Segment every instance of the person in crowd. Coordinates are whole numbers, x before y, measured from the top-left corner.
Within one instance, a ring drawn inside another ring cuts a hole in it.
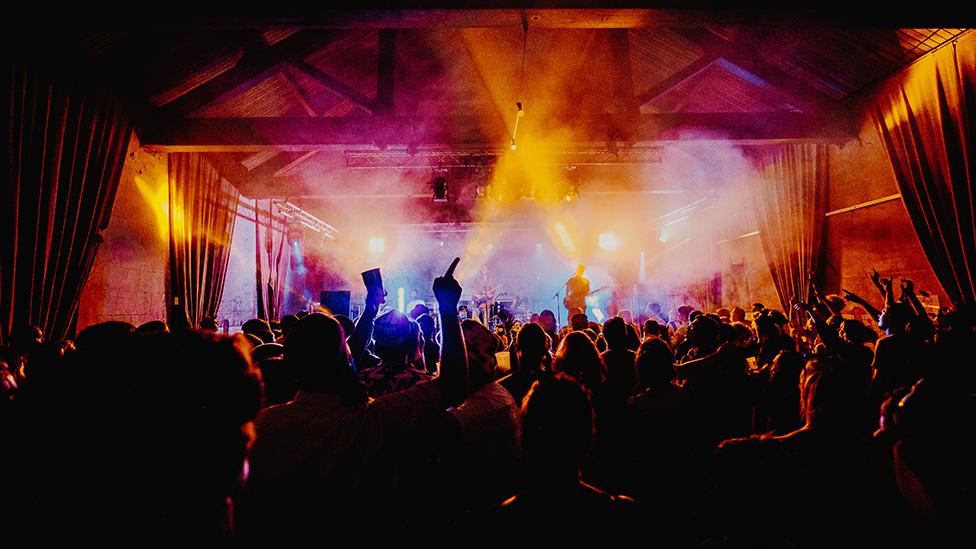
[[[514,492],[517,472],[519,408],[511,394],[495,380],[496,356],[499,347],[497,339],[485,326],[471,319],[461,322],[468,362],[468,395],[459,406],[449,409],[447,414],[449,435],[441,435],[458,440],[459,451],[459,470],[449,499],[460,508],[454,510],[479,515],[491,510]]]
[[[521,440],[523,475],[522,487],[516,495],[503,502],[496,524],[507,526],[506,536],[513,531],[532,539],[569,539],[573,537],[603,535],[626,536],[635,534],[639,514],[634,501],[626,496],[612,495],[581,480],[581,467],[589,451],[594,433],[593,411],[587,389],[574,378],[561,373],[551,377],[544,377],[534,383],[522,406],[521,423]],[[567,339],[585,336],[573,332]]]
[[[395,309],[391,309],[376,319],[373,332],[375,343],[374,348],[375,356],[370,355],[362,362],[359,377],[366,386],[368,394],[372,397],[406,389],[417,383],[431,378],[424,365],[424,341],[418,324],[407,316]]]
[[[67,533],[78,543],[115,545],[222,546],[233,540],[233,512],[230,503],[245,475],[244,455],[254,436],[253,421],[261,406],[261,378],[250,361],[241,336],[230,337],[188,330],[144,335],[118,329],[117,325],[88,331],[81,348],[50,359],[56,361],[41,391],[33,392],[23,404],[20,440],[10,446],[7,464],[19,473],[3,489],[17,505],[4,505],[8,520],[14,520],[36,545],[53,543]]]
[[[434,280],[433,289],[441,313],[442,351],[438,376],[400,391],[386,393],[371,400],[352,367],[351,352],[339,322],[325,314],[311,314],[294,325],[285,345],[285,359],[294,363],[300,387],[292,402],[264,409],[257,419],[257,439],[249,454],[250,476],[239,503],[241,528],[249,544],[265,546],[295,540],[317,539],[323,532],[354,531],[375,527],[377,517],[398,516],[387,496],[395,485],[394,458],[401,447],[413,440],[447,407],[460,404],[468,392],[467,357],[456,310],[462,291],[453,274],[459,260],[455,260],[443,276]],[[383,296],[368,296],[368,303],[379,304]]]
[[[440,352],[440,346],[437,340],[436,324],[434,318],[429,314],[425,313],[418,316],[416,320],[421,330],[424,340],[423,352],[425,368],[428,373],[432,374],[436,373]]]
[[[516,344],[518,369],[498,381],[499,383],[509,391],[516,403],[520,403],[534,382],[547,373],[551,371],[551,356],[546,334],[539,324],[530,323],[523,326],[518,333]]]
[[[556,320],[555,314],[550,309],[545,309],[540,312],[538,322],[543,328],[545,332],[549,337],[551,346],[550,349],[555,350],[560,342],[559,333],[559,327]]]
[[[701,492],[703,478],[695,478],[696,464],[693,453],[696,428],[691,397],[688,391],[674,383],[675,375],[672,353],[665,341],[657,337],[649,337],[642,343],[636,356],[636,362],[640,390],[627,401],[628,462],[624,469],[627,474],[626,484],[631,487],[630,491],[642,504],[646,511],[670,526],[662,536],[674,543],[687,531],[688,515],[686,511],[694,503],[694,496]]]
[[[861,499],[857,479],[858,460],[862,447],[861,431],[848,420],[857,401],[858,392],[833,359],[817,357],[807,361],[799,384],[803,426],[785,435],[760,435],[726,440],[719,445],[715,458],[716,485],[711,518],[720,535],[746,545],[777,545],[826,546],[860,539],[863,522],[856,518]],[[803,517],[808,527],[796,527],[796,517]],[[818,528],[813,525],[831,524],[832,528]]]

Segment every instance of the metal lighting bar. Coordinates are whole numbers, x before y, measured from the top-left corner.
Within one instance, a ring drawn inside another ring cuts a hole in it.
[[[412,152],[407,150],[383,151],[345,151],[346,168],[354,169],[429,169],[433,167],[442,168],[471,168],[488,167],[501,156],[509,151],[499,149],[478,151],[441,151],[429,150]],[[563,166],[578,165],[632,165],[660,163],[663,155],[663,147],[644,147],[642,148],[622,148],[615,151],[599,150],[583,150],[555,152],[544,151],[543,155],[551,159],[549,164]]]
[[[303,226],[321,235],[334,240],[339,231],[334,227],[311,214],[299,207],[287,201],[275,202],[275,205],[282,216]]]

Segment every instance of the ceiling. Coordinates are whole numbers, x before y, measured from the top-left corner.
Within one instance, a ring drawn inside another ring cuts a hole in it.
[[[829,13],[748,10],[588,9],[495,9],[351,10],[179,15],[172,10],[151,17],[99,16],[81,11],[73,24],[57,26],[57,43],[112,84],[141,116],[137,131],[142,144],[163,151],[204,151],[221,172],[249,197],[285,197],[392,192],[364,187],[378,169],[418,174],[418,182],[436,168],[485,162],[508,149],[518,119],[517,137],[543,143],[566,156],[565,164],[636,164],[655,161],[654,148],[672,140],[709,138],[738,143],[843,142],[857,134],[850,104],[854,98],[924,54],[956,39],[966,28],[920,27],[915,24],[951,24],[952,19],[887,13],[866,21],[843,20]],[[394,189],[400,194],[423,190],[418,187]],[[517,119],[517,100],[524,106],[525,116]],[[51,38],[32,35],[28,42]]]

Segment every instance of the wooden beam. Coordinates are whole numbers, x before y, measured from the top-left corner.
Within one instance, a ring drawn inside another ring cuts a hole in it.
[[[443,119],[408,117],[370,117],[358,115],[338,118],[281,118],[156,120],[149,123],[142,135],[144,144],[167,152],[190,151],[208,151],[219,152],[254,151],[269,148],[291,151],[418,145],[437,147],[497,147],[506,145],[509,139],[502,128],[490,134],[484,130],[478,117]],[[825,114],[787,113],[692,113],[646,114],[624,117],[613,115],[568,115],[540,121],[531,121],[531,129],[542,134],[560,129],[567,130],[573,137],[565,142],[552,144],[556,147],[621,139],[633,143],[649,143],[696,139],[705,139],[738,142],[845,142],[857,135],[853,116],[843,110]]]
[[[286,78],[294,90],[297,98],[304,111],[311,117],[315,117],[319,116],[318,110],[313,106],[316,102],[314,98],[310,96],[301,84],[289,70],[285,70],[281,72]]]
[[[296,57],[288,60],[287,63],[293,68],[318,81],[331,92],[352,103],[360,109],[369,114],[373,114],[373,101],[355,89],[304,60]]]
[[[234,97],[263,82],[281,70],[280,63],[285,59],[306,56],[338,37],[338,31],[326,32],[303,31],[299,32],[272,46],[252,49],[233,67],[164,106],[161,110],[166,116],[181,116],[189,114],[207,105]]]
[[[706,51],[702,56],[681,70],[655,85],[650,87],[639,95],[636,100],[638,105],[644,105],[656,99],[682,83],[696,76],[709,67],[721,56],[715,52]]]
[[[614,112],[625,115],[637,115],[639,111],[639,105],[634,98],[632,69],[629,36],[629,29],[616,29],[610,31],[609,44],[610,42],[611,66],[615,101]]]
[[[722,58],[744,71],[772,86],[796,100],[801,108],[810,108],[824,104],[836,104],[837,100],[806,83],[801,81],[761,59],[755,52],[755,45],[764,37],[758,29],[746,33],[746,37],[728,41],[704,29],[678,30],[677,33],[681,35],[704,48],[709,56],[714,56],[713,61]]]
[[[394,113],[395,78],[396,56],[396,29],[380,29],[379,34],[379,42],[377,88],[374,106],[377,113],[387,115]]]
[[[923,10],[856,10],[847,5],[820,2],[816,7],[797,7],[779,6],[775,9],[764,3],[734,3],[720,9],[696,9],[664,7],[614,9],[605,7],[605,2],[573,2],[574,8],[551,8],[552,2],[519,2],[516,8],[490,9],[471,9],[471,1],[438,3],[442,9],[298,9],[274,6],[246,10],[246,15],[228,15],[242,10],[201,9],[192,16],[161,13],[153,17],[139,17],[117,10],[98,10],[86,5],[72,11],[68,8],[60,10],[58,19],[50,24],[74,28],[110,29],[124,26],[139,32],[147,31],[254,30],[281,28],[324,29],[357,29],[504,28],[519,28],[523,15],[534,28],[698,28],[709,25],[719,26],[753,24],[794,28],[798,26],[894,28],[904,27],[923,28],[949,27],[956,28],[972,26],[973,16],[950,5],[932,5]]]

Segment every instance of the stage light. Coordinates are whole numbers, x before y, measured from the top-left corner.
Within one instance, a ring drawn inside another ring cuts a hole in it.
[[[543,249],[543,244],[541,243],[536,243],[536,250],[538,251],[542,251]]]
[[[617,237],[614,233],[608,232],[599,235],[598,239],[598,243],[600,247],[606,250],[611,251],[616,250],[619,246],[619,242]]]
[[[596,318],[598,322],[602,323],[604,321],[605,317],[604,313],[599,309],[594,307],[593,312],[593,313]]]
[[[432,180],[431,184],[433,191],[433,202],[448,202],[448,187],[446,178],[442,176],[438,176]]]
[[[380,253],[384,251],[385,247],[385,242],[383,238],[379,237],[371,237],[368,242],[368,250],[372,253]]]
[[[641,250],[640,254],[639,275],[639,282],[642,283],[646,282],[646,269],[645,252]]]
[[[599,301],[599,297],[595,295],[589,295],[591,296],[586,296],[584,299],[586,304],[592,306],[596,305]]]
[[[405,309],[405,290],[403,287],[399,287],[397,291],[397,307],[400,312],[403,313]]]

